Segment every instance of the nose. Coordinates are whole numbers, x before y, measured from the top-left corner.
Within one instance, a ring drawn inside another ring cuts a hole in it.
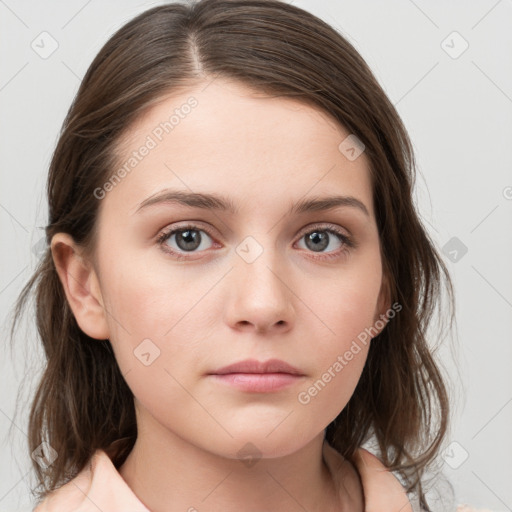
[[[286,271],[285,261],[278,262],[276,253],[270,250],[264,250],[256,260],[250,263],[235,255],[238,259],[235,263],[233,270],[228,274],[226,283],[228,301],[225,309],[226,321],[233,329],[263,333],[274,331],[285,332],[292,327],[295,315],[293,286],[291,273]]]

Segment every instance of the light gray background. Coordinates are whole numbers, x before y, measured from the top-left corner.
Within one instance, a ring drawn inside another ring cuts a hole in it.
[[[443,472],[455,488],[456,502],[501,511],[512,510],[512,270],[512,64],[512,0],[434,2],[405,0],[363,2],[354,0],[296,0],[292,3],[317,15],[340,30],[363,55],[404,120],[415,147],[419,171],[416,193],[417,205],[438,248],[446,247],[444,256],[456,286],[458,337],[438,352],[452,378],[452,393],[456,408],[449,449],[445,454]],[[47,220],[44,188],[49,162],[63,120],[88,65],[111,34],[134,15],[162,2],[77,0],[43,2],[0,0],[0,169],[0,231],[2,238],[0,289],[2,340],[7,338],[9,313],[16,297],[36,265],[37,247]],[[30,324],[18,339],[14,363],[6,349],[1,357],[0,422],[0,511],[31,511],[29,462],[26,446],[27,391],[21,398],[18,415],[13,415],[19,382],[26,377],[33,386],[39,377],[36,368],[25,377],[25,357],[40,350],[34,342]],[[59,43],[56,51],[45,60],[30,47],[34,40],[41,46],[41,32],[46,31]],[[461,243],[467,247],[467,253],[460,252]]]

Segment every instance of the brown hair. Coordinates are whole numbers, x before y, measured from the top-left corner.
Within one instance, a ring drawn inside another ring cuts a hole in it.
[[[367,440],[376,440],[384,464],[401,475],[409,492],[416,491],[423,506],[428,508],[420,480],[439,452],[448,427],[449,410],[446,384],[425,335],[441,299],[443,277],[449,293],[452,325],[454,297],[449,274],[415,211],[412,196],[416,170],[412,146],[399,115],[355,48],[329,25],[308,12],[278,0],[202,0],[189,5],[176,3],[151,8],[125,24],[109,39],[89,67],[64,122],[50,166],[47,187],[49,215],[46,237],[48,245],[56,232],[67,232],[87,251],[85,255],[94,255],[96,222],[99,204],[94,193],[117,168],[116,145],[137,118],[167,93],[218,76],[234,79],[266,94],[297,98],[329,114],[364,143],[371,173],[374,206],[380,238],[384,273],[389,283],[391,296],[403,309],[372,342],[362,376],[348,404],[326,429],[326,440],[347,459]],[[31,290],[35,287],[37,327],[48,360],[30,409],[28,445],[31,453],[45,440],[59,455],[46,470],[33,461],[41,498],[76,475],[98,448],[105,450],[118,468],[132,449],[137,433],[133,396],[118,368],[109,340],[93,340],[80,329],[69,307],[48,246],[38,266],[17,300],[11,338]]]

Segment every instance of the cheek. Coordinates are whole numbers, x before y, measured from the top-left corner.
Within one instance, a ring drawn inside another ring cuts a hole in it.
[[[310,418],[318,418],[324,429],[343,410],[355,390],[365,364],[371,340],[371,330],[374,308],[374,295],[366,295],[362,293],[347,293],[337,294],[336,307],[326,308],[325,301],[322,309],[326,323],[331,331],[328,335],[317,336],[314,350],[308,349],[313,362],[311,376],[300,389],[296,398],[305,415]]]
[[[318,318],[322,320],[322,324],[315,322],[319,327],[319,332],[326,341],[326,347],[322,352],[332,357],[332,350],[344,350],[346,345],[366,329],[374,325],[376,317],[382,280],[381,265],[380,259],[375,256],[350,268],[343,268],[329,279],[324,281],[321,288],[305,290],[301,293],[308,298],[307,303]]]
[[[144,265],[127,258],[124,262],[121,258],[106,276],[103,283],[105,304],[110,331],[110,340],[123,375],[145,363],[155,371],[159,368],[175,373],[177,378],[195,361],[199,360],[204,347],[200,344],[213,327],[214,320],[219,318],[215,308],[219,305],[208,293],[219,279],[218,275],[206,274],[200,278],[195,278],[191,287],[192,275],[184,269],[173,272],[172,278]],[[164,380],[169,378],[168,374],[163,376]],[[155,385],[161,384],[155,380]],[[152,380],[157,376],[151,375]]]
[[[333,354],[330,362],[320,368],[318,374],[303,386],[297,394],[297,403],[302,415],[311,421],[320,423],[319,428],[324,428],[338,416],[350,399],[357,385],[366,360],[370,342],[355,344],[342,353],[337,352]]]
[[[181,328],[187,324],[179,322],[201,297],[202,290],[201,283],[196,282],[193,287],[189,285],[187,273],[181,270],[173,271],[165,267],[160,271],[144,261],[138,261],[134,258],[119,259],[108,273],[105,286],[106,290],[106,301],[110,310],[109,321],[115,331],[126,337],[128,332],[134,335],[147,337],[151,335],[160,339],[171,333],[173,328],[179,323]]]
[[[153,271],[138,267],[136,272],[128,273],[120,264],[117,270],[111,273],[106,284],[109,311],[108,320],[111,333],[110,339],[118,366],[133,394],[144,408],[155,413],[165,422],[165,418],[175,418],[169,411],[189,411],[191,404],[190,396],[187,392],[188,380],[196,367],[201,348],[198,339],[198,326],[190,320],[195,317],[196,310],[194,306],[203,293],[199,294],[200,290],[192,291],[186,284],[185,280],[179,278],[165,281]]]
[[[302,387],[297,396],[297,401],[308,416],[321,418],[326,425],[334,419],[346,405],[355,390],[365,364],[371,340],[374,334],[375,318],[381,283],[381,268],[379,259],[374,258],[370,264],[346,273],[340,272],[339,278],[329,282],[328,287],[323,287],[323,293],[309,293],[308,305],[323,322],[317,320],[309,322],[309,338],[316,340],[314,351],[310,352],[314,365],[314,373]],[[318,326],[317,337],[312,329],[314,325]]]

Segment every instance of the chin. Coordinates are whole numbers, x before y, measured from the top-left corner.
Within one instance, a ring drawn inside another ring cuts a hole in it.
[[[298,432],[296,428],[286,428],[279,426],[273,431],[269,429],[258,430],[253,427],[250,431],[240,432],[231,432],[233,436],[226,445],[226,438],[218,439],[218,443],[210,442],[207,449],[223,457],[234,459],[239,459],[249,467],[255,463],[258,459],[269,459],[283,457],[290,455],[298,451],[314,439],[320,433],[312,433],[308,435]]]

